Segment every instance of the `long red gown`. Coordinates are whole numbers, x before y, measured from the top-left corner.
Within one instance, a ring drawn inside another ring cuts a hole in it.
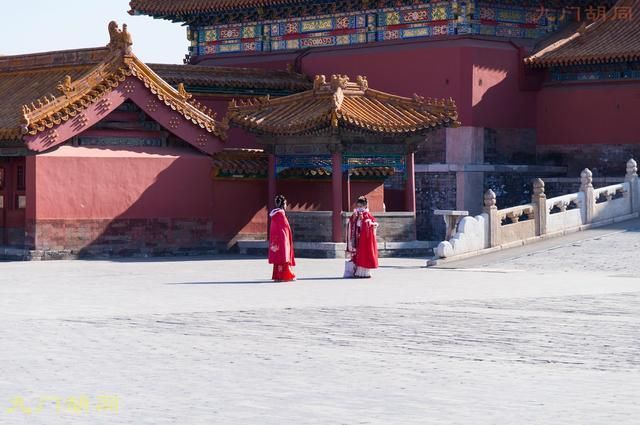
[[[368,277],[369,270],[378,268],[378,252],[376,234],[377,220],[369,213],[368,209],[361,211],[354,211],[354,214],[350,217],[347,235],[347,248],[351,253],[351,260],[356,265],[355,277]]]
[[[283,209],[275,209],[270,214],[271,220],[269,240],[269,251],[268,258],[269,264],[273,264],[273,270],[272,279],[278,281],[291,281],[296,279],[292,269],[295,264],[292,230]]]

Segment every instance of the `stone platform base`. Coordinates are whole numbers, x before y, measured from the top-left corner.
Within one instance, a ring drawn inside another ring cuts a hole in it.
[[[433,248],[438,244],[434,241],[409,241],[407,242],[382,242],[378,243],[379,257],[427,257],[433,254]],[[305,258],[345,258],[346,243],[318,242],[296,242],[294,245],[296,257]],[[268,249],[267,241],[242,240],[237,242],[237,250],[241,255],[262,256],[266,257]]]
[[[185,257],[208,256],[234,254],[267,257],[267,242],[256,240],[240,240],[233,248],[229,249],[222,243],[215,247],[179,249],[168,251],[158,251],[120,250],[116,252],[109,252],[103,251],[95,252],[67,250],[30,250],[21,248],[5,247],[0,247],[0,261],[37,261],[60,260],[91,259],[126,258],[134,259],[138,258]],[[406,242],[378,242],[379,257],[429,257],[433,255],[433,250],[438,243],[435,241],[410,241]],[[346,243],[316,242],[295,242],[295,257],[304,258],[345,258]]]
[[[0,247],[0,261],[25,261],[31,259],[30,251],[22,248],[6,247]]]
[[[127,258],[134,259],[138,258],[183,257],[208,256],[229,253],[223,246],[221,248],[179,249],[168,251],[151,251],[129,250],[120,250],[116,252],[109,252],[105,251],[97,252],[92,252],[68,250],[31,250],[19,248],[14,248],[0,247],[0,261],[38,261],[61,260],[92,259]]]

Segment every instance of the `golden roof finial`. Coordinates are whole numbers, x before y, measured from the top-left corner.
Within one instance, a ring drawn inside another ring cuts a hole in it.
[[[414,102],[422,104],[423,103],[425,103],[425,99],[424,97],[419,95],[416,92],[415,94],[414,92],[413,97]]]
[[[75,90],[72,84],[72,80],[70,75],[66,75],[63,80],[64,81],[60,81],[56,88],[61,92],[68,97]]]
[[[324,75],[316,75],[314,81],[314,90],[316,90],[320,88],[326,84],[326,76]]]
[[[178,86],[178,92],[181,97],[185,100],[192,98],[192,95],[187,92],[185,88],[184,83],[179,83]]]
[[[27,134],[28,130],[28,126],[30,125],[30,120],[28,116],[28,115],[31,111],[27,105],[23,105],[22,110],[22,117],[20,121],[20,127],[22,134]]]
[[[331,76],[331,82],[330,80],[331,87],[335,90],[339,88],[344,89],[346,89],[347,85],[349,81],[349,77],[345,75],[337,75],[335,74]]]
[[[362,90],[365,91],[368,89],[368,84],[367,77],[365,76],[358,75],[356,80],[358,85],[359,85]]]
[[[121,31],[118,27],[118,25],[115,21],[111,21],[108,25],[108,29],[110,37],[110,41],[107,46],[113,51],[119,50],[126,55],[131,55],[131,46],[133,45],[132,38],[130,34],[127,29],[127,25],[124,23]]]

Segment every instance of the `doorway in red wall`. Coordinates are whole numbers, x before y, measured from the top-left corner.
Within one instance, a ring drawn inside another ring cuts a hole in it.
[[[26,164],[24,156],[16,158],[0,158],[0,244],[7,246],[24,246],[25,240],[26,206]]]

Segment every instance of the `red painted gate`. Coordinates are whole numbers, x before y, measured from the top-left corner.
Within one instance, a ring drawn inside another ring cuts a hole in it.
[[[23,246],[25,241],[26,201],[26,165],[24,156],[17,158],[4,158],[0,159],[0,244],[7,246]]]

